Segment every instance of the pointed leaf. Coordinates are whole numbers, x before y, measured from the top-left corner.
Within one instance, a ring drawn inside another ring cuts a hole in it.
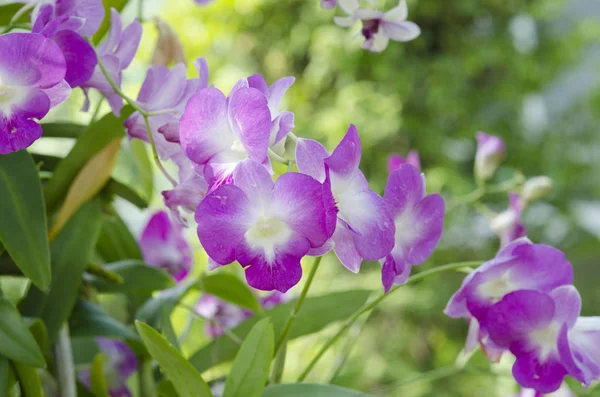
[[[160,321],[164,312],[163,307],[166,307],[168,313],[171,313],[172,309],[190,290],[195,285],[192,283],[184,283],[175,287],[157,294],[142,305],[136,313],[135,317],[136,319],[156,327],[160,326]]]
[[[16,308],[5,298],[0,298],[0,354],[5,356],[12,360],[36,367],[43,368],[46,364],[43,355],[38,346],[35,339],[29,330],[27,325],[23,320]]]
[[[88,280],[99,292],[106,293],[142,294],[148,294],[158,290],[163,290],[174,287],[175,283],[171,275],[161,269],[148,265],[142,261],[134,260],[128,260],[109,264],[104,266],[105,269],[119,276],[123,279],[123,283],[119,284],[109,283],[96,277],[89,277]]]
[[[147,203],[151,201],[153,193],[153,165],[147,153],[147,143],[140,140],[132,140],[124,142],[117,156],[116,164],[111,174],[114,180],[130,188]]]
[[[51,280],[49,247],[46,214],[40,181],[36,167],[30,155],[25,150],[0,156],[0,241],[15,263],[26,277],[30,278],[35,285],[42,289],[47,288]]]
[[[120,146],[120,139],[116,138],[105,146],[102,150],[92,157],[81,170],[69,188],[67,195],[49,234],[49,237],[52,241],[58,233],[77,210],[96,195],[109,180],[111,171],[116,161],[116,156]]]
[[[269,318],[265,318],[256,324],[245,339],[235,359],[231,370],[226,380],[223,397],[260,397],[266,383],[268,377],[270,365],[274,354],[274,338],[273,329]]]
[[[239,306],[245,308],[255,311],[259,311],[262,309],[256,297],[251,291],[247,285],[234,275],[229,273],[219,273],[202,277],[199,283],[199,288],[204,291],[221,299]]]
[[[140,335],[150,354],[158,363],[167,376],[172,382],[178,394],[182,397],[212,397],[209,387],[199,374],[188,361],[155,330],[143,323],[136,321],[136,326]]]
[[[87,126],[80,124],[58,122],[56,123],[42,123],[43,135],[44,137],[63,138],[73,138],[77,139],[85,130]]]
[[[90,386],[91,390],[95,395],[97,397],[111,397],[108,390],[104,373],[104,355],[100,353],[96,355],[96,356],[92,364],[90,375]]]
[[[38,374],[36,368],[17,362],[13,362],[13,365],[16,372],[19,383],[23,391],[25,396],[30,397],[44,397],[44,394],[40,379]]]
[[[121,338],[133,340],[139,340],[138,336],[133,331],[123,324],[109,316],[101,307],[93,303],[79,299],[70,317],[70,332],[72,337],[96,337],[100,336],[114,338]]]
[[[268,386],[263,392],[262,397],[309,397],[370,397],[370,396],[361,392],[354,390],[343,388],[337,386],[316,384],[298,383],[300,384],[284,384]]]
[[[366,301],[371,292],[367,290],[353,290],[333,293],[322,296],[306,298],[288,335],[288,340],[317,332],[334,322],[346,319],[362,306]],[[240,346],[226,335],[222,335],[211,342],[190,357],[190,361],[199,372],[203,372],[213,366],[233,359],[238,351]],[[264,312],[264,316],[271,318],[274,330],[275,338],[277,339],[296,301],[292,301]],[[247,320],[230,331],[243,340],[260,318],[256,316]]]

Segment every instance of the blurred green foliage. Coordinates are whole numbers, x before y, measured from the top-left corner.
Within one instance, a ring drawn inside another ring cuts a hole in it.
[[[548,175],[555,181],[555,191],[547,202],[534,204],[525,216],[531,240],[551,244],[563,249],[576,268],[576,283],[584,298],[584,315],[599,314],[600,292],[595,281],[598,276],[598,235],[590,232],[588,211],[580,203],[595,200],[600,192],[598,124],[600,117],[600,92],[598,80],[576,78],[599,44],[600,23],[596,15],[573,12],[575,2],[592,6],[594,2],[558,0],[409,0],[409,18],[420,25],[424,34],[410,43],[392,43],[382,55],[360,51],[360,38],[353,37],[358,28],[344,29],[333,24],[334,11],[321,10],[318,0],[219,0],[207,7],[196,7],[191,0],[172,0],[156,5],[151,12],[168,21],[182,38],[189,64],[198,56],[206,56],[211,70],[211,82],[226,92],[238,78],[261,72],[269,82],[291,74],[297,79],[283,104],[296,115],[296,135],[318,139],[332,150],[352,122],[357,125],[364,146],[362,167],[375,190],[382,192],[387,177],[386,158],[393,151],[404,155],[412,148],[419,150],[430,190],[441,191],[447,198],[473,190],[472,163],[475,148],[474,135],[479,129],[500,136],[506,141],[508,159],[496,178],[508,179],[518,170],[529,176]],[[414,381],[419,374],[452,365],[463,346],[467,324],[446,318],[441,310],[464,276],[444,275],[401,290],[372,315],[359,337],[349,341],[350,350],[340,343],[335,354],[328,354],[312,375],[310,380],[332,382],[385,396],[511,396],[517,389],[510,375],[510,362],[491,367],[479,352],[463,370],[448,376],[447,368],[431,376],[447,375],[436,381]],[[494,255],[498,242],[483,217],[467,207],[448,215],[443,243],[425,267],[462,260],[487,259]],[[361,287],[380,292],[379,265],[366,262],[360,275],[351,275],[329,256],[317,277],[316,291]],[[285,380],[294,380],[328,333],[292,343]],[[150,59],[156,34],[148,21],[139,62],[133,66],[142,81],[144,61]],[[486,201],[499,212],[506,206],[506,197],[499,194]],[[335,368],[347,351],[350,355],[340,372]],[[382,6],[393,7],[392,0]]]

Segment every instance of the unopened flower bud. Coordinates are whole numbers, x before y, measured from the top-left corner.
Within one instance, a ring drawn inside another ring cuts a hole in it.
[[[522,195],[525,200],[530,202],[542,199],[546,197],[551,193],[553,188],[553,184],[551,178],[544,176],[538,176],[530,179],[526,181],[523,187]]]
[[[496,136],[492,136],[482,132],[478,132],[476,137],[477,141],[477,150],[475,160],[475,175],[478,180],[488,180],[493,176],[505,156],[505,146],[503,140]]]
[[[185,63],[186,61],[183,48],[178,36],[168,23],[159,18],[155,18],[155,22],[158,33],[158,38],[154,53],[151,62],[154,65],[159,65],[168,66],[172,63]]]

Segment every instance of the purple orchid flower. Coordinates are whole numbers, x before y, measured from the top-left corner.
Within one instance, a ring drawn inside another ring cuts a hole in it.
[[[266,310],[268,310],[274,307],[290,301],[293,295],[291,290],[285,293],[282,293],[278,291],[274,291],[270,294],[261,298],[260,299],[261,306]]]
[[[509,196],[510,207],[490,220],[490,227],[501,237],[501,244],[504,246],[517,239],[526,236],[526,229],[521,217],[524,205],[523,201],[517,193],[511,192]]]
[[[393,284],[404,284],[408,279],[412,266],[420,265],[431,255],[442,235],[445,206],[443,198],[439,194],[425,195],[424,178],[415,167],[409,164],[403,164],[389,175],[388,183],[385,190],[384,199],[391,211],[395,222],[395,244],[390,254],[379,261],[382,265],[382,281],[386,294]]]
[[[519,394],[518,394],[513,397],[576,397],[576,395],[570,391],[566,384],[563,384],[557,391],[549,394],[544,394],[540,393],[533,389],[522,389]]]
[[[198,314],[208,320],[205,325],[205,333],[210,338],[215,338],[223,334],[224,330],[228,330],[233,328],[252,316],[252,312],[208,294],[204,294],[198,302],[195,308]]]
[[[122,341],[109,339],[102,337],[95,339],[104,357],[104,374],[107,384],[110,397],[132,397],[132,393],[128,388],[126,384],[126,380],[137,371],[137,360],[134,354],[128,346]],[[90,369],[87,369],[79,372],[79,380],[89,389],[91,389]]]
[[[284,293],[299,282],[302,274],[300,260],[312,248],[317,248],[324,244],[330,236],[328,226],[328,216],[332,213],[326,210],[322,184],[309,176],[297,173],[285,173],[274,183],[269,172],[265,167],[250,159],[242,161],[234,171],[235,186],[229,184],[221,186],[207,196],[198,206],[195,218],[198,224],[198,236],[208,255],[219,264],[225,265],[237,260],[246,270],[246,278],[250,286],[260,290],[277,290]]]
[[[388,169],[388,173],[390,173],[394,170],[399,168],[403,164],[409,164],[416,168],[421,173],[421,167],[419,153],[415,150],[411,150],[408,154],[406,158],[403,157],[397,154],[391,154],[388,158],[387,163]]]
[[[91,1],[87,0],[85,5],[78,4],[74,1],[59,1],[55,4],[44,4],[33,13],[34,21],[32,29],[32,33],[39,33],[54,41],[62,51],[66,61],[67,70],[65,80],[73,88],[80,86],[90,79],[97,64],[97,58],[94,48],[81,36],[82,32],[89,32],[93,29],[97,29],[99,24],[95,15],[87,15],[91,12],[99,11],[100,23],[104,15],[104,9],[101,1]]]
[[[194,0],[196,4],[200,5],[201,6],[207,6],[214,2],[216,0]]]
[[[400,0],[398,5],[392,9],[384,13],[380,11],[359,8],[358,0],[338,0],[337,3],[348,15],[347,17],[335,17],[334,20],[337,25],[344,27],[350,27],[357,21],[361,20],[362,26],[361,33],[365,39],[362,45],[362,48],[376,53],[381,52],[387,48],[390,39],[396,41],[405,42],[413,40],[419,36],[421,32],[420,27],[413,22],[406,20],[408,16],[408,9],[406,0]]]
[[[335,8],[337,4],[337,0],[322,0],[320,1],[322,9],[330,9]]]
[[[516,380],[522,387],[534,389],[541,393],[550,393],[558,390],[564,378],[569,372],[561,360],[558,339],[561,332],[566,333],[573,328],[578,318],[581,307],[581,299],[576,289],[571,285],[565,285],[548,292],[543,292],[532,290],[517,290],[506,295],[497,303],[490,307],[486,320],[490,336],[495,343],[508,348],[517,357],[513,367],[513,374]]]
[[[66,16],[81,21],[76,24],[80,26],[75,30],[83,36],[92,36],[97,32],[103,21],[105,16],[105,10],[101,0],[52,0],[39,2],[32,14],[32,20],[36,21],[43,12],[47,5],[51,5],[51,10],[50,19],[54,19]]]
[[[588,386],[594,381],[600,379],[600,317],[579,317],[572,327],[562,327],[559,333],[558,346],[559,351],[562,362],[569,374],[581,382],[584,386]]]
[[[492,177],[503,160],[505,156],[505,145],[503,140],[496,136],[492,136],[483,132],[479,132],[476,134],[477,144],[477,149],[475,159],[475,174],[477,179],[485,181]]]
[[[35,121],[42,119],[52,107],[56,106],[68,98],[71,90],[69,86],[64,80],[66,73],[66,62],[61,50],[54,41],[48,39],[42,35],[33,33],[13,33],[0,36],[0,110],[0,154],[6,154],[27,148],[42,135],[42,127]]]
[[[137,100],[138,104],[145,110],[149,112],[159,112],[164,111],[165,113],[149,117],[150,128],[159,154],[163,159],[169,159],[178,154],[183,153],[179,140],[179,120],[190,97],[201,88],[208,88],[208,68],[205,58],[198,58],[195,63],[199,74],[199,79],[186,79],[186,68],[184,64],[177,64],[170,70],[164,66],[157,65],[150,67],[139,93]],[[149,138],[143,117],[138,112],[134,112],[124,123],[130,138],[136,138],[148,142]]]
[[[382,197],[369,189],[368,182],[359,168],[361,153],[360,140],[355,126],[351,125],[347,133],[331,155],[327,151],[318,141],[299,138],[296,148],[297,169],[302,173],[309,175],[323,183],[330,185],[337,208],[337,224],[329,227],[335,230],[331,240],[321,249],[310,253],[320,255],[332,248],[343,265],[353,272],[358,273],[363,259],[376,260],[386,257],[394,246],[395,227],[391,212]]]
[[[182,152],[173,156],[172,161],[179,167],[178,178],[178,184],[172,189],[163,191],[162,193],[165,205],[170,209],[174,217],[183,225],[186,223],[179,210],[182,209],[186,212],[194,212],[197,207],[207,194],[208,190],[208,185],[204,177],[203,167],[192,163]]]
[[[140,246],[145,262],[149,264],[165,270],[174,277],[178,283],[189,273],[192,262],[192,255],[191,250],[183,235],[183,229],[181,225],[171,222],[168,214],[163,211],[159,211],[152,216],[142,233],[140,240]]]
[[[123,29],[120,15],[115,9],[111,9],[111,23],[109,33],[105,41],[98,46],[97,51],[100,58],[108,73],[117,86],[121,87],[122,77],[122,71],[128,67],[132,61],[137,51],[141,39],[142,31],[142,25],[136,20]],[[112,88],[99,66],[95,67],[92,77],[86,83],[81,86],[86,94],[92,88],[96,89],[102,93],[107,100],[114,114],[119,116],[120,112],[123,107],[123,100]],[[83,108],[86,112],[89,107],[89,101],[87,98]]]
[[[287,135],[294,127],[294,113],[287,111],[280,111],[281,102],[286,92],[295,81],[295,77],[285,77],[275,82],[269,87],[261,75],[256,74],[247,78],[249,87],[257,89],[263,93],[267,99],[269,109],[271,114],[272,124],[269,141],[269,146],[273,148],[275,145],[284,146],[284,139]]]

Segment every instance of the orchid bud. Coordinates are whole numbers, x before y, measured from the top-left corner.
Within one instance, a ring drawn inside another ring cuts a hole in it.
[[[334,8],[337,4],[337,0],[321,0],[321,7],[324,9],[330,9]]]
[[[177,34],[167,22],[159,18],[155,18],[155,24],[158,31],[158,38],[154,53],[151,62],[154,65],[160,65],[167,66],[172,63],[186,63],[183,47]]]
[[[526,181],[524,185],[522,194],[524,199],[530,202],[542,199],[548,196],[552,191],[553,187],[553,183],[550,177],[544,176],[538,176],[530,179]]]
[[[494,174],[505,156],[505,146],[503,140],[496,136],[492,136],[482,132],[478,132],[476,137],[477,141],[477,150],[475,158],[475,175],[478,180],[484,181],[490,179]]]

